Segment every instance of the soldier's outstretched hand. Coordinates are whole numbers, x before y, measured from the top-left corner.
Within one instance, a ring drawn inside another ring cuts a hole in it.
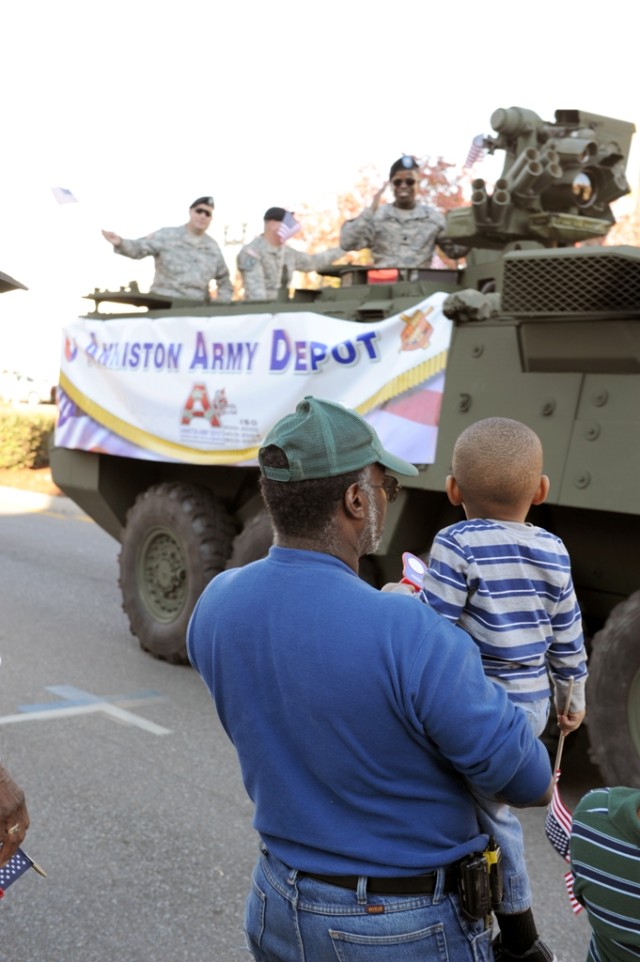
[[[121,237],[115,233],[110,231],[107,231],[103,229],[102,234],[105,239],[115,247],[119,246],[121,242]]]

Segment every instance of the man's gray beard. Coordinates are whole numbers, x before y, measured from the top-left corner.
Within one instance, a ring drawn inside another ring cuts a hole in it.
[[[360,485],[367,492],[370,509],[368,514],[366,526],[362,533],[359,553],[360,557],[369,554],[375,553],[380,543],[382,536],[384,523],[382,510],[379,501],[376,497],[376,490],[370,483],[361,481]]]

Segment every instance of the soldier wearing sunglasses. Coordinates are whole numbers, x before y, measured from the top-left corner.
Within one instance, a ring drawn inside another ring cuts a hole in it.
[[[467,249],[455,244],[445,236],[445,219],[434,207],[418,202],[419,174],[419,165],[414,157],[403,155],[390,168],[389,180],[376,194],[370,207],[364,210],[358,217],[342,224],[339,244],[346,250],[371,249],[374,267],[425,268],[430,267],[436,244],[449,257],[457,258],[465,255]],[[383,193],[390,183],[394,197],[393,203],[380,205]]]
[[[189,208],[189,221],[183,226],[163,228],[137,240],[125,239],[114,232],[103,230],[102,234],[113,247],[116,253],[135,259],[153,256],[155,263],[155,274],[149,292],[175,299],[207,303],[211,299],[210,282],[215,279],[218,301],[229,302],[232,296],[232,287],[227,266],[217,242],[207,234],[214,208],[214,199],[210,196],[203,196],[196,199]]]

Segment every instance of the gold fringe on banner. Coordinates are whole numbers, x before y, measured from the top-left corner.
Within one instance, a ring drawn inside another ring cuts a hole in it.
[[[446,349],[407,372],[401,374],[386,384],[366,401],[356,407],[357,412],[364,415],[374,408],[380,406],[392,398],[412,389],[446,368],[448,352]]]

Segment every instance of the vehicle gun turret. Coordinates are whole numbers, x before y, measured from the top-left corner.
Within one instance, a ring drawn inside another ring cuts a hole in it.
[[[544,121],[533,111],[517,107],[496,109],[490,119],[496,135],[483,138],[483,146],[491,154],[504,149],[505,157],[502,174],[491,191],[483,178],[472,181],[471,206],[450,211],[447,220],[447,235],[457,242],[473,248],[502,249],[515,242],[529,241],[540,247],[563,246],[605,235],[615,221],[609,204],[631,191],[624,172],[635,126],[631,123],[577,110],[556,110],[554,123]]]

